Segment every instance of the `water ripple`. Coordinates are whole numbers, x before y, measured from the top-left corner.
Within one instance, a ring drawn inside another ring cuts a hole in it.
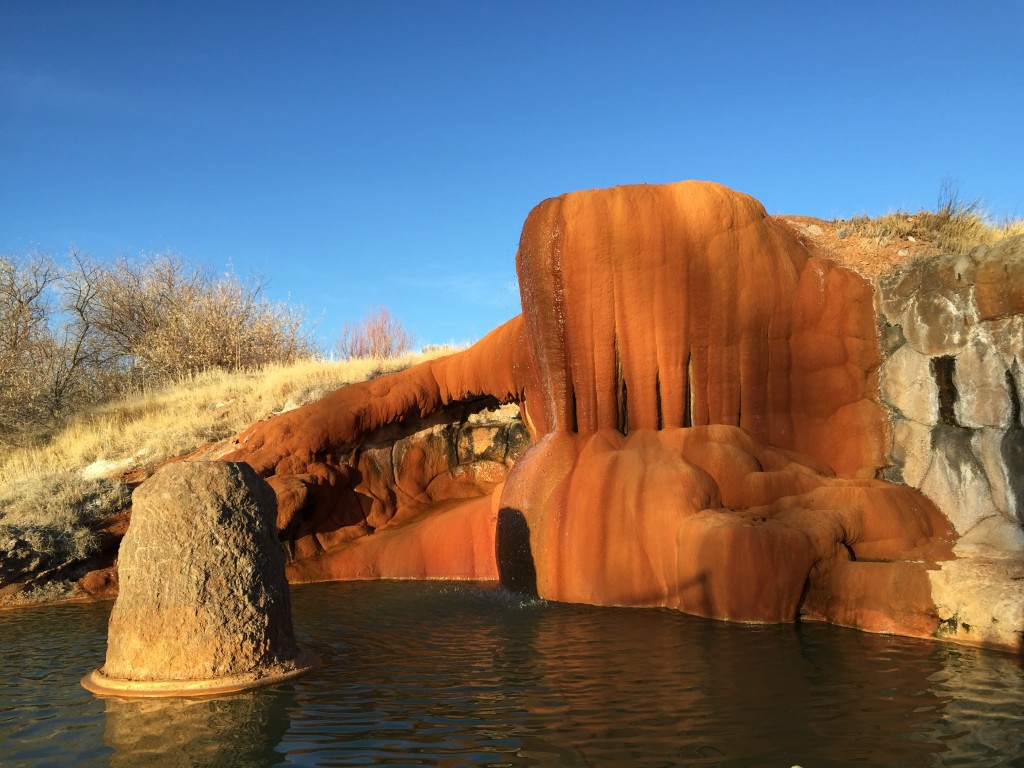
[[[273,689],[220,699],[141,702],[93,699],[78,687],[78,677],[102,661],[107,606],[70,606],[0,615],[0,765],[430,766],[809,766],[884,765],[984,766],[1024,765],[1024,673],[1017,657],[859,633],[825,626],[747,627],[694,619],[670,611],[587,608],[525,599],[485,585],[429,583],[356,583],[308,586],[294,590],[295,621],[301,643],[318,652],[326,665],[315,673]]]

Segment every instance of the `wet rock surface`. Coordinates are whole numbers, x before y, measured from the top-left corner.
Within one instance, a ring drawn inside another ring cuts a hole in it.
[[[531,441],[516,404],[501,405],[492,397],[453,402],[424,417],[413,415],[359,435],[305,461],[294,455],[279,461],[268,480],[278,499],[277,525],[289,559],[289,575],[292,580],[305,581],[339,578],[398,578],[444,576],[451,578],[496,578],[493,556],[493,518],[490,508],[491,493],[505,481],[508,471]],[[461,506],[462,511],[445,517],[452,530],[443,535],[444,521],[436,519],[435,508]]]
[[[498,541],[502,578],[509,585],[535,582],[540,597],[593,604],[667,606],[706,616],[753,622],[794,621],[798,615],[879,631],[926,635],[935,629],[924,564],[950,555],[951,530],[932,504],[916,491],[872,479],[884,464],[885,412],[876,399],[878,358],[871,285],[851,271],[815,257],[750,198],[712,184],[688,183],[663,187],[626,187],[565,195],[537,206],[525,225],[517,259],[529,336],[538,372],[547,432],[516,464],[501,496],[501,514],[514,541]],[[529,561],[524,563],[523,528],[529,532]]]

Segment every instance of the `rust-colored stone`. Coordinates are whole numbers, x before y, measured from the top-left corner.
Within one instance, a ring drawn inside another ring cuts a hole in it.
[[[887,421],[877,398],[878,346],[869,342],[876,337],[871,286],[855,274],[814,256],[753,199],[716,185],[690,182],[659,187],[626,187],[565,195],[538,205],[525,224],[517,258],[529,343],[545,408],[541,440],[514,466],[500,503],[507,527],[530,546],[499,542],[500,567],[508,582],[533,583],[541,597],[598,604],[670,606],[701,615],[755,622],[795,620],[806,594],[814,592],[821,617],[868,628],[912,622],[907,631],[921,632],[922,611],[880,601],[856,577],[863,572],[873,584],[887,568],[867,568],[837,581],[834,564],[862,556],[897,560],[947,556],[951,529],[931,503],[914,491],[871,480],[884,464]],[[807,455],[777,454],[769,445]],[[924,565],[900,563],[901,573]],[[900,579],[926,586],[925,577]]]
[[[982,256],[975,278],[974,294],[980,320],[985,320],[1024,314],[1024,235],[1002,240]]]
[[[931,503],[916,491],[875,480],[887,463],[890,424],[878,396],[879,351],[872,285],[856,273],[816,253],[813,240],[792,223],[770,218],[756,200],[714,184],[689,182],[572,193],[540,204],[525,222],[517,260],[524,312],[466,351],[339,391],[318,402],[255,426],[241,435],[231,459],[247,461],[263,475],[309,473],[311,465],[338,466],[348,460],[362,518],[342,497],[304,502],[280,523],[308,531],[293,539],[292,581],[355,578],[501,578],[509,585],[553,599],[605,604],[672,606],[696,614],[746,621],[791,621],[801,614],[868,629],[926,634],[935,620],[925,592],[927,561],[948,557],[953,531]],[[507,460],[480,426],[425,433],[412,443],[369,441],[367,436],[482,395],[517,404],[534,444],[516,462],[502,487]],[[323,524],[332,504],[335,530]]]

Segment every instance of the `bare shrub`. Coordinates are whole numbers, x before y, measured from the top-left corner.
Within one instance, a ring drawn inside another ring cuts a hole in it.
[[[308,335],[304,330],[304,314],[300,308],[270,301],[263,293],[266,284],[258,279],[243,280],[231,273],[217,280],[206,270],[172,255],[162,254],[139,262],[121,258],[106,266],[78,259],[75,276],[91,296],[77,322],[100,340],[100,346],[107,351],[107,365],[117,365],[126,381],[158,383],[213,369],[235,370],[261,367],[270,363],[288,363],[314,352]]]
[[[268,300],[264,294],[265,283],[255,278],[244,280],[232,274],[217,278],[204,268],[167,253],[134,260],[97,261],[73,251],[64,267],[41,253],[19,258],[0,256],[0,445],[16,445],[43,439],[72,415],[117,396],[216,369],[228,370],[255,369],[274,363],[288,364],[314,353],[301,308]]]
[[[33,360],[46,332],[49,312],[44,293],[52,278],[52,266],[36,262],[25,266],[7,258],[0,258],[0,430],[6,433],[21,429],[37,419],[39,389],[33,373]]]
[[[395,357],[405,353],[411,348],[414,338],[386,308],[382,307],[355,323],[345,323],[340,332],[336,347],[339,358],[343,359],[362,358],[374,358],[378,359]]]
[[[51,327],[53,318],[52,292],[62,274],[50,259],[39,253],[18,260],[0,256],[0,444],[10,444],[14,438],[34,434],[62,413],[72,397],[79,394],[78,373],[81,363],[72,334],[55,334]]]

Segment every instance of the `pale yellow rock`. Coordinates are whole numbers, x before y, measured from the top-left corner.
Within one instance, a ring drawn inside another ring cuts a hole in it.
[[[1019,524],[1001,515],[997,514],[983,519],[970,529],[957,543],[956,550],[958,554],[984,552],[1017,553],[1024,552],[1024,531]]]
[[[957,354],[968,341],[970,329],[976,321],[975,312],[968,297],[961,294],[945,295],[938,292],[920,291],[908,304],[903,326],[904,335],[909,345],[919,353],[929,356],[950,355]]]
[[[931,369],[930,359],[916,351],[908,345],[903,345],[882,364],[880,374],[880,388],[883,400],[899,411],[904,417],[922,424],[933,425],[938,421],[938,400],[937,389]]]
[[[1024,649],[1024,556],[1020,553],[993,553],[988,555],[966,552],[963,557],[941,563],[940,568],[929,572],[933,599],[941,624],[936,636],[966,644],[995,647],[1017,651]]]
[[[1012,370],[1015,360],[1019,369],[1024,369],[1024,315],[1015,315],[1010,317],[990,321],[983,324],[986,335],[992,340],[992,344],[1001,357],[1005,370]],[[1018,381],[1018,390],[1024,382],[1024,370],[1020,370],[1021,377]]]
[[[920,487],[932,459],[931,438],[931,429],[926,425],[904,419],[895,419],[893,426],[893,444],[891,452],[892,460],[901,466],[903,479],[906,484],[916,488]]]
[[[1015,498],[1009,487],[1009,470],[1003,458],[1002,449],[1005,433],[1003,429],[977,429],[972,438],[973,451],[984,469],[991,493],[993,503],[998,512],[1010,520],[1020,519]]]
[[[1011,413],[1010,400],[1006,383],[1006,366],[989,335],[982,331],[974,334],[971,340],[956,358],[953,380],[957,391],[955,410],[958,423],[963,426],[976,428],[989,427],[1006,427]]]

